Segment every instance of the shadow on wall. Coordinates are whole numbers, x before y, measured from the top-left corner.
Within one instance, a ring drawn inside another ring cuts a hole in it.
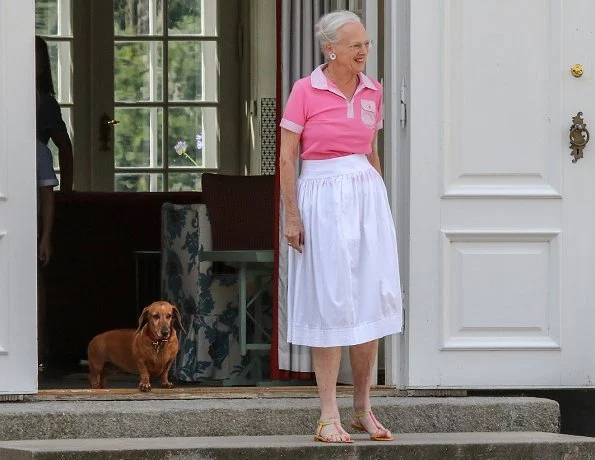
[[[522,391],[518,390],[502,391],[469,391],[468,396],[518,396],[544,398],[557,401],[560,406],[561,420],[561,434],[595,437],[595,389],[588,389],[582,390],[528,390]]]

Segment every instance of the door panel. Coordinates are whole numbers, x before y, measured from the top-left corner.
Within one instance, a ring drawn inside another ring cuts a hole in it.
[[[35,127],[34,38],[34,10],[32,2],[13,2],[0,2],[0,377],[0,395],[35,393],[37,388],[36,279],[36,268]]]
[[[411,96],[411,253],[409,382],[411,387],[549,387],[590,385],[595,366],[580,358],[593,344],[589,330],[595,326],[595,314],[589,304],[595,297],[591,276],[595,273],[593,261],[595,218],[589,204],[595,170],[595,147],[591,156],[572,165],[567,133],[573,116],[580,110],[595,120],[595,95],[591,68],[581,80],[570,76],[570,65],[580,62],[589,70],[593,41],[595,6],[586,0],[533,0],[520,3],[512,0],[455,0],[447,2],[412,1]]]
[[[469,1],[446,1],[443,22],[445,42],[442,50],[444,63],[444,120],[445,196],[455,198],[475,196],[557,196],[560,185],[559,150],[559,133],[550,127],[560,125],[561,83],[560,67],[561,53],[560,39],[561,33],[560,2],[545,2],[541,0],[528,0],[523,2]]]

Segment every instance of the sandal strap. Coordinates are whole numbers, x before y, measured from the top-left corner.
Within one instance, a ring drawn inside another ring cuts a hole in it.
[[[321,431],[323,427],[331,425],[335,425],[337,432],[326,436],[327,439],[331,436],[342,436],[343,434],[347,434],[340,424],[340,422],[336,420],[329,420],[325,421],[319,420],[318,419],[317,424],[316,436],[320,436]]]
[[[335,420],[330,420],[326,421],[318,420],[318,425],[322,427],[325,426],[333,424],[338,422]]]
[[[323,420],[318,420],[317,425],[316,435],[320,437],[321,430],[326,426],[332,425],[334,424],[338,431],[340,431],[338,426],[337,425],[337,421],[333,420],[321,421]]]
[[[369,416],[373,423],[377,431],[384,430],[386,430],[377,420],[374,415],[371,409],[367,411],[360,413],[354,412],[354,417],[356,417],[359,423],[363,426],[364,426],[361,420],[362,416],[363,417]]]

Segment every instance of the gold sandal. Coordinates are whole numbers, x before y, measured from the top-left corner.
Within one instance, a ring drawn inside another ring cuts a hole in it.
[[[388,436],[377,436],[370,433],[361,422],[361,418],[364,417],[369,416],[377,429],[376,434],[379,432],[384,430],[389,431],[378,422],[371,410],[363,413],[353,413],[354,418],[351,423],[352,428],[357,429],[355,430],[366,432],[370,435],[370,439],[374,441],[390,441],[395,439],[392,435]]]
[[[342,436],[344,432],[348,437],[349,435],[341,426],[336,420],[322,421],[319,420],[317,423],[317,428],[316,432],[314,436],[314,440],[327,443],[353,443],[353,441],[350,437],[346,440],[340,440],[334,441],[329,438],[332,436]],[[322,427],[334,424],[337,430],[337,433],[333,433],[325,437],[320,435]]]

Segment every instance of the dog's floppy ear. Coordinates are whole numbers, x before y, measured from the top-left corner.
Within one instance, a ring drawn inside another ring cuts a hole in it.
[[[184,328],[183,328],[181,315],[180,312],[176,306],[172,306],[172,311],[174,315],[175,320],[174,323],[174,328],[178,328],[179,327],[185,334],[186,332]]]
[[[139,333],[141,331],[145,324],[149,323],[149,306],[148,306],[143,309],[143,310],[139,318],[137,331],[135,332]]]

